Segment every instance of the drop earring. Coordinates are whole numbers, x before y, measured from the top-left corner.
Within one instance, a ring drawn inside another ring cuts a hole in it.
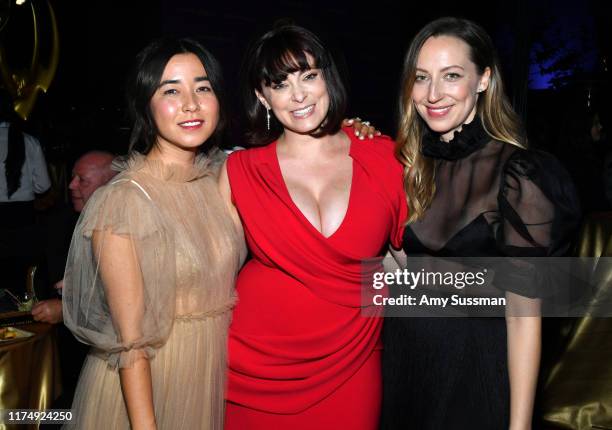
[[[269,132],[270,128],[270,111],[267,107],[266,110],[266,117],[267,129]]]

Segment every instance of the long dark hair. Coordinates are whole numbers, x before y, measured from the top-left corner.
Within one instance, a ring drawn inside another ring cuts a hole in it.
[[[320,39],[310,31],[295,25],[283,25],[270,31],[255,41],[246,54],[242,72],[243,76],[243,97],[249,129],[247,139],[251,145],[263,145],[276,140],[282,133],[284,127],[276,120],[271,118],[269,131],[266,126],[266,110],[256,96],[255,90],[261,91],[263,85],[268,86],[279,83],[286,79],[288,74],[313,68],[321,69],[329,97],[330,103],[326,119],[320,128],[311,134],[314,138],[338,132],[345,114],[347,101],[347,93],[332,55],[324,46]],[[306,54],[312,57],[314,64],[309,64]]]
[[[130,138],[130,151],[134,150],[146,154],[153,148],[156,142],[158,131],[150,109],[150,101],[158,87],[166,65],[174,55],[191,53],[198,57],[205,69],[219,105],[219,121],[213,134],[206,143],[200,146],[199,151],[205,151],[212,147],[221,145],[224,128],[227,122],[226,111],[226,104],[222,73],[220,65],[213,55],[195,40],[184,38],[163,38],[154,41],[144,48],[137,56],[126,85],[126,99],[128,114],[132,124],[132,130]]]
[[[0,91],[0,121],[5,121],[9,122],[7,153],[4,163],[7,188],[7,196],[10,198],[19,188],[21,184],[21,175],[25,159],[25,146],[23,130],[21,122],[15,115],[9,94],[4,91]]]

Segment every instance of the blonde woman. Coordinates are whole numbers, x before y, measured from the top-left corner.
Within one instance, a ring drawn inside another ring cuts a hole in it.
[[[568,235],[576,224],[579,214],[577,199],[569,177],[557,161],[545,153],[525,151],[526,141],[519,120],[504,96],[497,56],[490,37],[481,27],[470,21],[456,18],[441,18],[428,24],[415,36],[406,54],[400,100],[401,114],[396,151],[404,167],[405,188],[410,209],[410,219],[403,238],[403,248],[407,255],[424,254],[439,256],[554,256],[563,254],[568,249]],[[497,318],[390,318],[385,321],[383,369],[383,428],[456,429],[529,429],[531,425],[539,364],[541,335],[538,290],[502,284],[507,299],[535,309],[533,316]]]

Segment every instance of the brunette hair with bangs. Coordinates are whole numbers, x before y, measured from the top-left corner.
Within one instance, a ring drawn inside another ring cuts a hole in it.
[[[310,134],[314,137],[320,137],[338,132],[345,114],[347,101],[347,94],[338,69],[331,54],[316,35],[304,28],[294,25],[284,25],[270,31],[253,43],[246,55],[242,70],[243,78],[243,96],[249,128],[247,139],[251,145],[265,145],[277,139],[283,133],[283,125],[271,114],[269,131],[266,125],[266,110],[257,97],[254,90],[262,92],[262,87],[280,83],[286,79],[289,74],[299,71],[305,71],[315,68],[320,69],[325,82],[330,101],[329,107],[325,120],[319,128]],[[314,64],[309,64],[307,54],[311,57]]]

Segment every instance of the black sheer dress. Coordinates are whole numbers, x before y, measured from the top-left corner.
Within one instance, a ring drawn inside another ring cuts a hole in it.
[[[477,117],[448,143],[440,141],[438,135],[428,134],[423,140],[423,155],[436,159],[436,192],[432,204],[422,219],[406,228],[404,239],[404,249],[408,256],[418,254],[453,257],[506,256],[560,256],[566,253],[580,216],[579,203],[572,183],[564,168],[551,156],[545,153],[526,150],[489,138]],[[507,366],[506,326],[504,318],[386,318],[384,328],[382,429],[487,429],[507,429],[509,421],[509,382]],[[512,291],[523,296],[538,297],[538,292]]]

